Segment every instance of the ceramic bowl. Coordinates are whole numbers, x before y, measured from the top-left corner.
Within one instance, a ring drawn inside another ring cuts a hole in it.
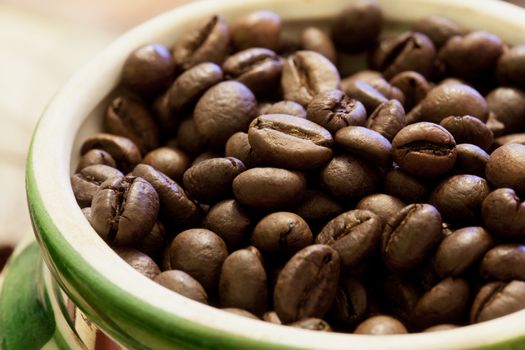
[[[69,179],[78,158],[80,142],[100,128],[102,110],[119,79],[122,63],[132,50],[145,43],[156,42],[172,45],[179,36],[195,26],[199,19],[218,13],[230,20],[257,9],[268,9],[279,13],[292,29],[301,21],[310,21],[322,25],[352,0],[228,0],[224,1],[200,1],[176,9],[151,20],[121,37],[74,76],[49,104],[34,134],[27,164],[27,195],[35,232],[46,267],[41,273],[36,265],[37,288],[43,296],[45,309],[52,312],[54,319],[50,333],[54,338],[59,331],[63,346],[95,346],[104,340],[89,338],[87,328],[99,335],[101,330],[116,342],[128,348],[147,349],[347,349],[435,350],[440,349],[525,349],[525,311],[520,312],[488,322],[437,333],[381,336],[373,336],[305,331],[244,318],[190,300],[161,287],[136,272],[115,254],[90,226],[75,202]],[[495,33],[510,44],[525,42],[525,10],[498,1],[440,0],[383,0],[381,4],[390,30],[399,30],[426,15],[437,14],[448,16],[471,30],[482,29]]]

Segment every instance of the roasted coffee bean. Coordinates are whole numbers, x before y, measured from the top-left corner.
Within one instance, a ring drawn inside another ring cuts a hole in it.
[[[307,318],[288,324],[288,326],[305,329],[313,331],[329,332],[333,331],[329,324],[325,321],[321,319],[317,318]]]
[[[506,85],[508,84],[517,86],[525,89],[525,70],[524,66],[525,60],[525,43],[520,45],[517,45],[505,51],[499,58],[496,69],[496,75],[500,83]]]
[[[93,197],[99,189],[101,184],[109,178],[116,177],[123,177],[124,175],[119,170],[107,165],[98,164],[96,165],[92,165],[85,167],[71,177],[71,183],[72,189],[78,204],[82,208],[90,206],[92,201]]]
[[[496,118],[494,113],[490,112],[486,123],[487,127],[491,130],[494,136],[494,137],[498,137],[502,135],[504,133],[505,125]]]
[[[245,85],[258,96],[272,94],[279,86],[282,69],[282,61],[274,51],[264,48],[250,48],[239,52],[231,56],[224,62],[223,66],[224,72],[227,78],[239,81]]]
[[[283,169],[275,168],[252,168],[242,173],[235,178],[233,182],[233,189],[235,197],[240,203],[249,207],[258,208],[264,210],[282,208],[292,206],[300,202],[302,198],[303,193],[306,188],[306,180],[303,174]]]
[[[280,321],[279,317],[275,311],[268,311],[263,314],[262,319],[267,322],[277,324],[282,324],[281,319]]]
[[[433,66],[433,61],[436,55],[436,52],[432,41],[424,34],[416,32],[406,32],[397,36],[387,39],[381,41],[371,57],[372,67],[381,71],[387,80],[402,72],[410,70],[418,72],[427,78],[431,77]]]
[[[334,44],[329,36],[325,32],[320,29],[316,27],[308,27],[302,31],[301,37],[302,45],[303,49],[317,52],[321,54],[335,64],[337,61],[337,55],[336,50]]]
[[[254,228],[251,238],[251,243],[263,253],[275,256],[282,256],[286,257],[291,256],[300,250],[313,243],[313,238],[312,233],[307,223],[299,216],[290,212],[276,212],[264,217]]]
[[[180,270],[168,270],[157,275],[154,279],[154,281],[166,288],[183,296],[194,300],[204,304],[208,304],[208,297],[206,292],[199,282],[185,272]]]
[[[326,163],[332,156],[332,148],[333,140],[330,132],[317,124],[305,119],[287,115],[276,114],[272,115],[263,115],[258,117],[251,123],[248,133],[249,142],[256,155],[269,165],[298,170],[308,170],[316,168]]]
[[[185,71],[176,79],[167,92],[167,101],[169,110],[174,114],[186,112],[190,107],[194,105],[197,101],[209,88],[223,80],[223,72],[220,66],[214,63],[206,62],[205,63],[201,63]]]
[[[389,168],[392,164],[392,145],[386,138],[379,133],[364,127],[356,126],[348,126],[338,130],[334,137],[337,145],[347,152],[354,155],[367,160],[380,167]]]
[[[235,199],[229,199],[220,202],[211,207],[203,221],[202,226],[214,232],[218,235],[230,246],[239,246],[248,238],[251,231],[252,219],[246,210]]]
[[[203,152],[193,159],[193,160],[190,167],[196,166],[197,165],[205,161],[212,160],[210,159],[222,158],[218,152]]]
[[[501,282],[492,282],[487,284],[479,291],[474,300],[470,314],[470,323],[476,323],[483,322],[507,315],[521,310],[525,308],[525,300],[523,296],[525,293],[525,282],[516,280],[509,283]]]
[[[248,134],[244,132],[237,132],[230,137],[227,141],[225,147],[225,157],[232,157],[238,159],[243,162],[247,168],[253,167],[260,162],[257,157],[253,152],[248,138]]]
[[[504,133],[507,134],[524,131],[525,127],[525,92],[517,88],[509,87],[498,87],[490,92],[486,97],[489,109],[493,113],[496,120],[504,125]]]
[[[485,179],[474,175],[456,175],[446,179],[439,183],[430,196],[429,202],[437,208],[446,222],[473,222],[479,218],[481,213],[481,205],[483,201],[489,193],[490,189]]]
[[[357,279],[351,277],[341,278],[334,301],[328,315],[338,323],[346,327],[352,327],[363,320],[367,313],[368,309],[368,299],[367,292],[364,285]]]
[[[442,281],[424,294],[415,306],[411,316],[411,323],[415,328],[422,329],[435,325],[445,323],[453,323],[462,321],[463,316],[468,307],[470,291],[469,285],[464,279],[456,278],[447,278]]]
[[[297,102],[304,106],[308,105],[316,95],[339,87],[340,79],[337,69],[327,58],[317,52],[303,50],[305,51],[298,51],[286,59],[283,66],[281,82],[283,93],[285,99]]]
[[[270,11],[256,11],[239,18],[233,23],[231,31],[233,44],[239,50],[255,47],[267,48],[276,51],[280,47],[281,23],[281,19],[279,15]]]
[[[372,212],[367,210],[352,210],[338,216],[327,223],[316,238],[316,243],[328,245],[337,251],[341,260],[341,268],[345,271],[350,271],[366,262],[377,250],[381,239],[381,235],[383,227],[383,222],[381,218]]]
[[[383,288],[383,296],[385,299],[387,307],[391,312],[405,322],[408,321],[411,314],[420,298],[421,298],[422,292],[421,288],[411,281],[405,278],[401,278],[395,275],[391,275],[384,279]]]
[[[491,233],[505,239],[521,240],[525,239],[525,201],[522,201],[516,194],[514,190],[507,188],[502,188],[493,191],[486,197],[482,204],[482,215],[484,223]]]
[[[360,0],[344,8],[336,18],[332,25],[332,37],[337,48],[343,51],[350,52],[357,52],[364,51],[372,47],[378,38],[382,28],[383,22],[383,17],[381,8],[376,1]]]
[[[493,136],[492,132],[485,123],[481,122],[478,118],[466,115],[467,116],[451,116],[444,119],[439,123],[452,134],[457,144],[458,143],[468,143],[476,145],[485,150],[489,149],[493,142]]]
[[[442,238],[442,220],[440,214],[436,208],[428,204],[411,204],[406,207],[388,222],[383,232],[382,243],[382,248],[383,258],[386,265],[390,270],[396,273],[401,273],[416,269],[429,259],[430,255],[434,248],[438,245]]]
[[[151,279],[153,279],[161,273],[159,266],[155,263],[153,259],[147,255],[135,249],[127,247],[117,247],[113,249],[125,262],[143,275]]]
[[[388,101],[386,97],[376,89],[369,84],[359,79],[357,80],[347,78],[341,82],[341,90],[347,95],[351,98],[361,102],[365,107],[367,112],[370,114],[380,105]]]
[[[490,156],[481,148],[475,145],[469,144],[459,144],[456,146],[457,154],[457,158],[455,164],[455,168],[458,173],[469,174],[475,175],[481,177],[485,177],[485,168]]]
[[[397,214],[407,205],[397,198],[386,194],[381,193],[377,193],[365,197],[358,202],[355,209],[368,210],[376,214],[382,219],[385,224],[393,217],[397,215]]]
[[[389,82],[385,80],[381,72],[370,70],[364,70],[353,74],[345,79],[346,82],[353,80],[359,80],[363,81],[371,86],[379,92],[388,99],[394,99],[398,100],[402,104],[404,104],[404,94],[396,87],[392,86]]]
[[[499,188],[504,187],[508,187],[512,188],[519,193],[525,193],[525,145],[517,144],[506,144],[495,150],[491,155],[486,166],[486,176],[489,182],[495,187]]]
[[[292,101],[283,100],[273,104],[268,107],[264,112],[258,115],[267,114],[285,114],[294,116],[302,118],[307,118],[307,112],[303,106],[296,102]]]
[[[161,138],[165,137],[168,138],[173,136],[176,132],[181,120],[180,119],[184,116],[176,115],[170,111],[168,100],[168,95],[167,91],[155,99],[151,107],[152,112],[158,125],[159,130]]]
[[[287,263],[280,273],[274,291],[274,304],[275,310],[283,323],[289,323],[311,317],[322,318],[331,306],[336,294],[339,277],[340,261],[338,254],[335,250],[325,245],[315,244],[307,247],[295,254]]]
[[[181,270],[187,273],[197,280],[208,292],[213,291],[218,284],[222,265],[228,254],[227,248],[223,240],[217,235],[211,231],[204,229],[195,228],[184,231],[177,235],[170,244],[166,253],[167,257],[168,269],[174,269]]]
[[[168,147],[160,147],[146,154],[142,163],[150,165],[167,176],[176,181],[181,181],[184,173],[189,167],[189,159],[187,155],[178,148]]]
[[[122,172],[126,173],[132,170],[141,160],[141,154],[135,143],[128,138],[104,133],[99,133],[87,138],[82,145],[81,150],[81,155],[85,154],[92,149],[100,149],[105,151],[111,155],[116,162],[118,167]]]
[[[314,189],[312,190],[306,190],[303,198],[300,203],[293,211],[309,223],[323,223],[331,219],[340,214],[344,211],[343,206],[332,197],[323,191]]]
[[[227,23],[221,16],[214,15],[201,21],[194,30],[183,35],[176,44],[173,50],[173,60],[178,67],[182,68],[182,70],[186,70],[200,63],[207,62],[212,62],[218,64],[222,64],[228,54],[229,49],[230,35]]]
[[[99,189],[93,198],[91,206],[91,223],[96,232],[107,242],[118,245],[132,245],[140,241],[151,231],[156,220],[159,209],[159,197],[153,186],[143,178],[131,176],[116,176],[108,179],[100,185]]]
[[[442,47],[448,40],[454,36],[461,36],[466,34],[466,30],[456,22],[449,18],[437,15],[430,15],[432,16],[425,17],[415,23],[413,27],[413,31],[422,33],[428,36],[433,42],[435,47],[438,48]]]
[[[148,165],[144,164],[139,164],[133,171],[133,175],[142,177],[151,184],[158,194],[160,202],[160,215],[169,223],[182,228],[190,227],[198,222],[202,214],[200,207],[194,201],[188,197],[183,189],[174,181],[159,171]]]
[[[91,149],[83,155],[80,159],[76,169],[77,173],[86,167],[93,165],[106,165],[111,167],[116,168],[116,163],[112,156],[107,152],[103,150],[95,149]]]
[[[481,261],[480,270],[481,276],[488,279],[505,281],[516,280],[525,280],[525,245],[515,244],[501,244],[494,247],[487,252]]]
[[[260,320],[260,318],[245,310],[237,308],[223,308],[222,310],[227,312],[241,316],[248,318],[254,319],[256,320]]]
[[[391,142],[396,134],[406,125],[405,112],[401,104],[396,100],[390,100],[383,103],[376,108],[370,116],[366,126],[370,129],[379,133]]]
[[[455,81],[450,83],[442,83],[429,91],[424,99],[407,114],[407,122],[412,123],[420,121],[427,121],[435,123],[440,123],[442,119],[451,116],[471,115],[479,119],[483,122],[487,121],[489,110],[487,103],[483,97],[473,88],[467,85]]]
[[[398,88],[403,94],[404,98],[404,102],[403,106],[406,111],[409,111],[421,101],[426,97],[427,93],[431,90],[431,86],[424,76],[414,71],[405,71],[396,75],[390,80],[390,84],[394,87]]]
[[[440,324],[438,325],[432,326],[425,329],[422,332],[426,333],[433,332],[443,331],[457,328],[460,326],[453,324]]]
[[[494,148],[497,148],[507,144],[513,143],[518,144],[525,145],[525,133],[518,133],[516,134],[511,134],[504,136],[499,137],[495,139],[493,144]]]
[[[122,80],[123,84],[135,92],[145,96],[152,96],[168,87],[173,77],[175,69],[171,54],[167,48],[160,44],[147,44],[135,50],[129,55],[124,64],[122,72]]]
[[[339,90],[331,90],[315,96],[308,106],[307,113],[307,118],[312,121],[324,127],[333,134],[343,127],[350,126],[360,126],[365,124],[367,116],[365,108],[361,102],[351,99]]]
[[[231,158],[213,158],[202,161],[197,164],[192,166],[183,175],[184,187],[192,196],[199,201],[206,203],[212,203],[218,200],[231,196],[232,192],[232,183],[235,177],[241,173],[246,169],[244,165],[239,159]]]
[[[256,101],[252,92],[244,85],[236,81],[226,81],[218,84],[207,90],[205,94],[200,98],[194,110],[193,117],[197,131],[208,143],[211,147],[223,147],[225,142],[230,136],[239,131],[245,131],[254,117],[256,112]]]
[[[382,335],[395,334],[403,334],[408,333],[407,329],[401,322],[394,318],[389,316],[383,315],[379,315],[377,316],[373,316],[367,319],[357,326],[354,332],[356,334]]]
[[[135,245],[136,249],[144,253],[153,258],[160,257],[168,242],[164,225],[158,220],[154,225],[150,232],[140,241]]]
[[[159,130],[151,114],[146,107],[141,102],[124,96],[117,96],[109,105],[104,116],[104,126],[106,131],[112,134],[126,137],[133,141],[139,148],[143,154],[159,146]]]
[[[493,245],[493,240],[489,233],[482,227],[466,227],[455,231],[443,239],[436,252],[433,262],[434,269],[441,278],[452,277],[456,277],[461,275],[478,263],[485,254]]]
[[[471,81],[479,79],[485,76],[490,76],[494,72],[497,61],[503,52],[504,45],[500,38],[487,32],[481,31],[476,31],[463,36],[454,36],[447,41],[440,50],[438,54],[438,59],[448,72],[457,77]],[[475,61],[471,57],[476,57]]]
[[[399,199],[408,204],[413,203],[425,202],[428,198],[430,193],[428,187],[423,181],[408,174],[398,167],[394,167],[385,173],[384,182],[384,188],[386,193]]]
[[[178,140],[177,145],[181,150],[185,152],[189,155],[195,155],[201,153],[205,148],[205,140],[198,132],[193,118],[187,118],[181,122],[177,132],[176,139]]]
[[[241,308],[260,316],[267,308],[267,296],[266,273],[262,262],[257,254],[247,249],[241,249],[230,254],[223,263],[219,283],[219,296],[221,306]]]
[[[439,125],[427,122],[422,122],[409,125],[401,130],[392,140],[393,154],[394,161],[404,170],[413,175],[424,177],[435,177],[443,174],[449,171],[454,165],[457,156],[454,137],[445,129]]]

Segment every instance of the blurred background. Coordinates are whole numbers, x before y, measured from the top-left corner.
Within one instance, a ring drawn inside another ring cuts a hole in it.
[[[3,258],[10,251],[2,247],[12,246],[31,230],[24,191],[24,165],[26,153],[34,126],[46,104],[61,85],[81,66],[118,36],[135,25],[157,14],[192,0],[114,0],[110,1],[96,0],[0,0],[0,41],[3,45],[0,54],[0,128],[3,132],[0,142],[0,179],[2,186],[0,201],[0,270]],[[525,0],[512,0],[516,4],[525,6]]]

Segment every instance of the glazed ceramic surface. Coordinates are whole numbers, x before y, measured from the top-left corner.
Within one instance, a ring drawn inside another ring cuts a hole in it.
[[[80,144],[89,135],[100,129],[101,112],[118,81],[122,64],[129,52],[144,43],[157,42],[172,45],[179,36],[195,26],[199,19],[220,12],[228,21],[256,9],[271,9],[282,16],[292,34],[301,21],[313,22],[322,26],[352,0],[231,0],[197,2],[174,10],[150,21],[123,36],[76,75],[70,81],[48,106],[35,132],[27,164],[27,190],[30,210],[37,239],[46,268],[42,263],[35,244],[30,245],[18,254],[11,262],[0,298],[0,338],[4,349],[36,349],[51,343],[60,348],[97,348],[96,339],[89,344],[80,326],[98,328],[126,347],[137,349],[372,349],[424,350],[439,349],[525,349],[525,311],[485,323],[437,333],[384,336],[370,336],[315,332],[274,325],[237,316],[190,300],[162,288],[133,270],[103,242],[89,225],[76,203],[69,182],[69,177],[76,162]],[[497,34],[510,44],[525,42],[525,10],[496,1],[442,0],[383,0],[382,6],[390,29],[397,31],[426,15],[437,14],[448,16],[470,29],[483,29]],[[21,318],[13,317],[15,301],[28,312]],[[119,348],[108,342],[106,349]]]

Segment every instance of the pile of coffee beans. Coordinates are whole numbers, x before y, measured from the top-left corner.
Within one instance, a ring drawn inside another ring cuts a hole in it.
[[[200,25],[180,37],[171,49],[159,44],[144,45],[130,54],[122,69],[122,92],[110,102],[103,118],[105,133],[95,134],[83,142],[80,162],[71,180],[76,200],[96,232],[130,265],[163,286],[192,299],[255,319],[314,330],[380,334],[443,330],[496,318],[525,308],[525,68],[525,45],[510,47],[494,34],[482,31],[469,32],[450,19],[437,16],[423,18],[404,33],[380,39],[385,20],[376,1],[364,0],[349,5],[334,19],[328,31],[306,24],[299,38],[288,36],[278,14],[260,10],[228,23],[219,15],[204,19]],[[346,64],[357,54],[368,57],[368,70],[360,70]]]

